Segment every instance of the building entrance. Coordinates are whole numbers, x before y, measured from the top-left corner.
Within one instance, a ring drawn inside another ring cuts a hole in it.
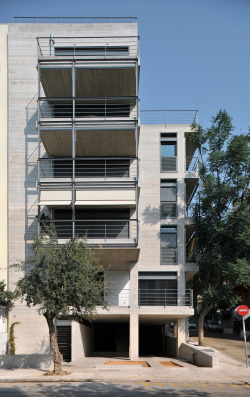
[[[163,335],[162,330],[162,326],[160,325],[140,325],[139,330],[139,355],[163,355],[164,353]]]
[[[128,353],[129,349],[129,325],[121,323],[115,323],[111,324],[95,324],[94,336],[95,338],[95,344],[94,344],[96,352],[124,352]]]

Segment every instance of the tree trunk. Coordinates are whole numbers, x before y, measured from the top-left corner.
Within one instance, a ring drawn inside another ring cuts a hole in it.
[[[203,329],[204,319],[207,314],[212,307],[212,304],[208,305],[206,302],[204,309],[200,312],[199,316],[198,325],[198,342],[200,346],[203,346],[204,344],[204,331]]]
[[[49,328],[49,334],[52,350],[53,359],[54,365],[54,371],[52,371],[56,374],[58,374],[62,373],[62,360],[58,345],[55,329],[54,322],[53,323],[54,317],[47,314],[44,314],[45,317]]]

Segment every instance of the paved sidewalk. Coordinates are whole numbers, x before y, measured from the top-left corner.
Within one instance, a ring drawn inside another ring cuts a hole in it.
[[[160,357],[144,357],[140,360],[147,361],[152,367],[146,368],[139,366],[133,366],[105,365],[105,360],[124,360],[124,358],[120,358],[90,357],[77,360],[69,364],[64,364],[64,369],[72,374],[65,376],[44,376],[47,370],[31,369],[0,369],[0,382],[54,382],[58,381],[71,382],[97,381],[104,382],[120,381],[123,382],[147,381],[168,382],[183,381],[209,383],[232,383],[241,384],[243,383],[250,384],[250,369],[243,364],[214,349],[214,354],[219,356],[219,368],[211,368],[197,367],[185,362],[179,360]],[[170,360],[183,366],[169,369],[163,366],[158,361]]]

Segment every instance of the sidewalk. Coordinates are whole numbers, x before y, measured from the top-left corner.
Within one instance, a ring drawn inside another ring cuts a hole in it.
[[[211,368],[197,367],[185,362],[179,360],[160,357],[144,357],[140,359],[147,362],[152,367],[146,368],[137,365],[135,366],[105,365],[105,360],[113,360],[113,358],[97,357],[87,357],[64,365],[64,370],[70,372],[70,375],[62,376],[44,376],[47,370],[35,369],[0,369],[0,382],[58,382],[56,381],[71,382],[98,381],[99,382],[128,382],[145,381],[168,382],[185,382],[218,383],[235,383],[237,384],[246,383],[250,384],[250,368],[246,368],[245,365],[237,361],[214,349],[214,354],[219,355],[219,368]],[[169,360],[181,365],[183,367],[167,368],[161,365],[158,361],[169,361]],[[115,361],[124,360],[124,358],[114,358]]]

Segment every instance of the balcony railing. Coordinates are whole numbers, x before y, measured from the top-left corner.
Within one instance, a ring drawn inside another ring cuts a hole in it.
[[[139,53],[139,41],[138,36],[102,36],[97,37],[93,36],[83,37],[60,37],[51,35],[50,37],[37,37],[37,54],[38,58],[49,58],[53,57],[54,59],[62,57],[73,58],[81,58],[102,59],[137,58]]]
[[[43,158],[38,160],[39,173],[40,179],[48,179],[55,178],[59,179],[64,178],[105,178],[103,179],[112,178],[137,180],[137,159],[133,158],[101,157],[79,157],[74,160],[71,158],[64,157],[56,158]],[[74,175],[72,174],[74,169]]]
[[[107,292],[104,292],[105,302],[106,300],[109,306],[123,306],[128,307],[130,304],[130,290],[128,289],[122,289],[124,290],[116,289],[111,289]]]
[[[39,229],[45,233],[49,224],[53,223],[59,240],[66,240],[73,237],[84,238],[86,239],[87,244],[100,245],[137,245],[138,237],[138,220],[134,219],[127,220],[125,219],[79,219],[74,220],[60,219],[54,220],[40,220],[39,225]]]
[[[191,218],[195,216],[198,210],[197,204],[193,203],[195,204],[190,204],[187,206],[186,207],[186,217],[188,218],[192,217]]]
[[[141,124],[161,124],[165,125],[172,124],[190,124],[197,123],[198,117],[198,110],[141,110],[140,114],[140,118]]]
[[[197,157],[188,157],[186,158],[185,159],[185,167],[186,171],[193,171],[198,172],[199,170],[199,158]]]
[[[138,99],[134,97],[92,98],[77,97],[77,98],[56,98],[41,97],[38,101],[40,121],[47,119],[56,119],[58,122],[61,119],[65,119],[68,121],[72,119],[93,119],[112,119],[132,120],[136,120],[138,117]]]
[[[139,289],[139,294],[138,298],[139,300],[138,302],[139,306],[165,306],[163,307],[172,306],[188,306],[193,307],[193,290],[186,290],[186,292],[182,294],[178,293],[178,289]]]

